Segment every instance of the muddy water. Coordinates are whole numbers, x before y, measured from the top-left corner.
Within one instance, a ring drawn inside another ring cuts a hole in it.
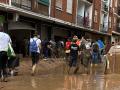
[[[61,64],[59,68],[57,66],[55,69],[49,68],[54,65],[53,64],[48,62],[42,62],[41,66],[38,67],[39,69],[35,76],[31,76],[30,73],[30,63],[28,62],[23,62],[23,64],[21,66],[20,72],[18,76],[10,77],[9,76],[9,81],[6,83],[1,83],[0,81],[0,90],[120,90],[120,75],[118,74],[111,74],[105,75],[103,74],[103,70],[102,65],[98,66],[95,73],[90,75],[84,74],[79,73],[75,75],[73,74],[69,74],[63,73],[63,67]],[[45,70],[43,73],[43,66]],[[56,64],[58,64],[58,62],[54,62]],[[44,66],[47,65],[48,67]],[[60,64],[61,62],[61,61],[59,62]],[[46,63],[48,64],[45,64]]]

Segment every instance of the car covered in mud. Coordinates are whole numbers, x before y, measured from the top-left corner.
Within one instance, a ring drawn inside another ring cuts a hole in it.
[[[111,46],[111,47],[107,54],[105,55],[104,56],[104,60],[106,64],[105,71],[107,70],[109,70],[109,74],[110,73],[120,73],[120,45],[113,45],[115,46]],[[107,71],[107,72],[108,72],[108,71]]]

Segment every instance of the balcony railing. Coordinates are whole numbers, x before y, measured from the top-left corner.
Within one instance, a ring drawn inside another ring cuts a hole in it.
[[[90,24],[91,20],[90,21],[89,17],[85,17],[78,15],[77,18],[77,25],[82,27],[91,28],[91,22]]]
[[[87,0],[88,2],[93,3],[93,0]]]
[[[31,0],[11,0],[11,4],[14,6],[25,9],[30,10],[32,9],[31,4]]]
[[[117,26],[116,31],[120,33],[120,26]]]
[[[108,4],[107,6],[106,2],[102,2],[102,10],[108,12]]]
[[[100,29],[101,32],[106,33],[108,32],[108,22],[103,23],[105,24],[101,24]]]

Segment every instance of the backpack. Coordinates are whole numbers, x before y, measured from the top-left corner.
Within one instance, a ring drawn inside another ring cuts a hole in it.
[[[66,46],[65,47],[66,49],[70,49],[71,42],[66,42]]]
[[[32,42],[30,42],[30,52],[37,52],[38,48],[36,41],[38,40],[34,40],[34,38]]]
[[[94,53],[95,52],[99,52],[99,47],[97,43],[94,43],[92,48],[93,48]]]

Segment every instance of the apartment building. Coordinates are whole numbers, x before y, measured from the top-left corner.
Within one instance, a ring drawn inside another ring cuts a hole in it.
[[[111,0],[111,7],[110,5],[111,9],[111,17],[112,21],[111,19],[112,25],[111,24],[112,31],[111,29],[112,33],[112,42],[116,42],[116,43],[120,41],[120,0]]]
[[[116,26],[118,28],[119,24],[119,17],[118,8],[119,6],[117,1],[120,1],[118,0],[0,0],[0,23],[4,23],[5,30],[10,32],[9,33],[13,32],[17,34],[18,34],[19,38],[21,37],[20,33],[24,33],[23,38],[28,37],[26,38],[30,38],[35,30],[37,30],[43,40],[47,38],[48,39],[56,39],[56,41],[61,40],[59,39],[64,39],[64,37],[70,37],[74,35],[75,34],[79,36],[79,37],[84,36],[90,36],[86,38],[90,38],[95,39],[101,38],[104,40],[108,40],[111,36],[112,35],[116,37],[120,36],[119,35],[118,29],[116,30]],[[117,31],[117,35],[116,36],[116,31]]]

